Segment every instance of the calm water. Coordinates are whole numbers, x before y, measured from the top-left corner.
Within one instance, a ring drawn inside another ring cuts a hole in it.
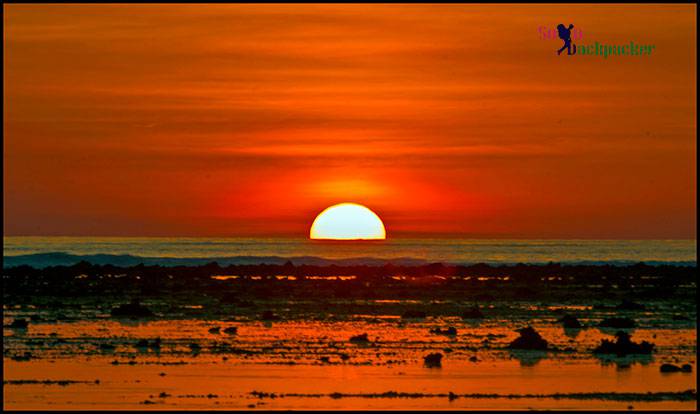
[[[103,263],[126,264],[146,258],[143,262],[169,264],[200,263],[215,259],[221,263],[276,263],[290,258],[296,263],[323,263],[329,260],[353,261],[367,263],[390,260],[401,262],[419,261],[453,263],[544,263],[549,262],[574,263],[625,263],[634,262],[688,264],[696,264],[696,240],[458,240],[436,239],[397,239],[367,242],[324,242],[287,238],[152,238],[26,237],[4,237],[4,255],[7,265],[25,264],[64,264],[60,261],[74,262],[84,256],[90,261]],[[68,255],[55,255],[62,252]]]

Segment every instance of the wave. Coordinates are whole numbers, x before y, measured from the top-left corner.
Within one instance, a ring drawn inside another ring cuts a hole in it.
[[[69,266],[85,261],[95,265],[111,265],[125,267],[142,265],[157,265],[169,267],[178,266],[194,266],[203,265],[215,262],[222,266],[233,265],[254,265],[271,264],[282,265],[289,261],[295,265],[314,265],[318,266],[339,265],[350,266],[354,265],[381,266],[389,264],[405,266],[419,266],[435,262],[423,259],[407,257],[391,258],[362,257],[333,259],[313,256],[296,256],[292,257],[272,256],[239,256],[217,257],[180,258],[172,257],[144,257],[133,255],[98,254],[88,255],[78,255],[61,252],[54,252],[7,256],[3,256],[3,268],[15,267],[24,265],[36,268],[44,268],[54,266]],[[626,260],[573,260],[559,262],[560,264],[575,265],[599,265],[626,266],[640,263],[640,261]],[[649,260],[642,263],[653,266],[697,266],[697,261],[671,261]],[[453,265],[472,265],[480,263],[496,265],[515,265],[520,263],[514,262],[491,260],[481,261],[448,261],[442,263]],[[525,264],[534,265],[545,265],[552,262],[539,262],[533,261]]]

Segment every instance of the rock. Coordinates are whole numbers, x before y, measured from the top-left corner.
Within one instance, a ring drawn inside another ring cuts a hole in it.
[[[665,363],[667,364],[662,364],[660,367],[660,372],[667,373],[673,373],[678,372],[691,373],[692,371],[692,365],[688,364],[685,364],[680,367],[676,365]]]
[[[448,327],[447,329],[443,330],[440,328],[431,329],[430,332],[431,333],[440,335],[444,335],[453,336],[457,335],[457,329],[454,327]]]
[[[149,341],[145,339],[142,339],[138,341],[135,345],[136,348],[144,349],[146,348],[150,348],[156,350],[160,350],[161,342],[160,336],[153,341],[153,342],[149,343]]]
[[[682,371],[681,367],[678,366],[673,364],[662,364],[660,367],[660,372],[665,373],[671,373],[680,372]]]
[[[672,318],[673,321],[689,321],[692,319],[688,317],[683,315],[673,315]]]
[[[149,344],[149,348],[156,350],[160,350],[161,344],[161,338],[159,337],[157,337],[153,342]]]
[[[26,351],[22,354],[14,355],[11,358],[12,360],[20,362],[25,361],[30,361],[33,357],[31,353],[32,352]]]
[[[462,318],[465,319],[480,319],[484,318],[484,314],[480,311],[478,307],[474,306],[474,307],[468,309],[463,312]]]
[[[632,319],[624,317],[614,317],[610,318],[605,318],[600,322],[599,327],[604,327],[615,328],[619,329],[632,328],[636,327],[636,323]]]
[[[264,311],[261,316],[261,319],[264,321],[273,321],[281,319],[279,317],[271,311],[267,310],[269,311]]]
[[[469,359],[469,361],[474,362],[478,362],[478,358],[475,356],[471,356]]]
[[[437,368],[441,367],[441,361],[443,357],[444,356],[440,353],[432,353],[424,357],[424,365],[429,368]]]
[[[367,343],[369,342],[368,335],[367,333],[363,333],[363,334],[352,336],[349,341],[355,343]]]
[[[622,303],[616,306],[616,309],[621,310],[643,310],[646,308],[645,305],[641,304],[625,299]]]
[[[561,319],[557,320],[562,323],[564,328],[569,329],[578,329],[582,328],[582,326],[578,319],[576,317],[566,314],[568,315],[564,315]]]
[[[427,316],[426,312],[420,311],[410,310],[403,313],[402,316],[403,319],[413,319],[426,318]]]
[[[237,327],[228,327],[223,330],[224,333],[230,335],[236,335],[237,333]]]
[[[195,343],[191,343],[190,342],[189,347],[192,353],[198,353],[201,351],[201,347],[199,344]]]
[[[516,332],[520,333],[520,337],[517,338],[509,344],[508,348],[512,349],[535,350],[548,350],[548,341],[544,340],[536,330],[529,326],[528,327],[520,329]]]
[[[320,362],[325,364],[330,363],[330,358],[327,356],[325,356],[320,358]]]
[[[139,303],[138,300],[134,300],[128,304],[123,304],[111,310],[111,315],[114,317],[129,317],[133,318],[150,317],[154,316],[154,314],[151,310],[144,306]]]
[[[13,329],[27,329],[29,324],[28,320],[22,319],[14,319],[12,323],[6,327]]]
[[[213,327],[208,330],[208,332],[212,334],[219,334],[220,332],[220,327]]]
[[[602,340],[600,345],[593,350],[593,353],[598,354],[614,354],[618,356],[622,356],[630,354],[652,354],[655,345],[646,341],[639,343],[632,342],[629,334],[620,330],[616,335],[616,342],[605,339]]]

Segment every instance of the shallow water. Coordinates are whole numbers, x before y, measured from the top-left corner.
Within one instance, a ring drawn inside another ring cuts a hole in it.
[[[100,384],[50,385],[5,385],[5,408],[64,409],[112,408],[116,409],[171,408],[246,408],[251,404],[261,408],[273,409],[306,408],[310,409],[431,408],[449,409],[464,408],[518,409],[535,408],[626,408],[631,405],[637,408],[665,408],[694,409],[697,401],[612,401],[604,399],[504,398],[458,398],[452,401],[443,397],[385,398],[368,397],[372,394],[395,390],[413,393],[449,393],[541,394],[545,388],[547,393],[676,391],[695,388],[695,374],[673,374],[674,378],[666,378],[659,373],[657,364],[636,365],[624,370],[599,365],[596,361],[571,361],[545,360],[531,367],[523,367],[516,361],[461,363],[448,360],[441,369],[425,368],[417,364],[402,366],[305,365],[295,366],[258,365],[243,362],[202,360],[183,365],[111,365],[108,357],[5,364],[5,378],[57,378],[69,376],[89,381],[100,380]],[[281,394],[288,393],[331,394],[336,392],[365,394],[365,397],[306,397],[258,398],[252,395],[253,390]],[[145,405],[143,401],[152,401],[154,405]],[[161,392],[170,395],[160,397]],[[145,362],[154,358],[143,358]]]
[[[582,409],[586,408],[695,409],[696,398],[644,401],[645,393],[694,391],[696,380],[696,349],[695,308],[684,307],[689,321],[671,320],[670,315],[680,311],[675,303],[656,302],[643,311],[624,312],[638,321],[639,329],[629,330],[634,341],[653,341],[658,349],[652,357],[598,358],[590,352],[604,338],[610,338],[614,332],[594,326],[613,311],[576,304],[556,304],[495,302],[484,310],[489,316],[480,321],[444,316],[405,320],[388,313],[361,314],[350,312],[333,315],[297,312],[300,302],[277,303],[283,317],[281,321],[261,322],[255,313],[238,313],[227,318],[213,317],[199,304],[181,304],[171,314],[144,321],[115,320],[100,307],[82,306],[59,310],[30,306],[5,307],[5,325],[14,317],[34,318],[28,329],[4,329],[4,376],[6,381],[33,380],[88,381],[64,385],[5,383],[5,408],[12,409],[124,409],[165,408],[358,409],[386,408],[419,409],[516,409],[539,408]],[[514,330],[530,324],[557,350],[548,352],[507,350],[507,345],[519,335]],[[586,329],[564,330],[556,321],[563,312],[578,314]],[[692,373],[660,373],[661,363],[692,364]],[[425,368],[422,357],[435,351],[444,354],[441,368]],[[450,336],[430,333],[430,328],[455,326],[458,335]],[[135,346],[140,339],[152,343],[157,336],[162,340],[159,349]],[[370,344],[350,343],[349,337],[367,332]],[[403,301],[368,301],[379,307],[401,305]],[[401,398],[381,394],[391,391],[415,394]],[[239,328],[234,336],[221,332],[230,325]],[[637,393],[620,401],[612,393]],[[220,327],[221,333],[210,333],[211,327]],[[541,394],[550,395],[541,399],[526,396]],[[450,392],[467,396],[448,398]],[[361,303],[348,302],[348,310]],[[196,316],[184,316],[189,312],[202,312]],[[252,392],[276,394],[260,396]],[[194,353],[190,344],[200,347]]]

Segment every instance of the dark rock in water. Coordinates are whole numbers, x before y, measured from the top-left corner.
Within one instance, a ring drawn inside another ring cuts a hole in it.
[[[643,310],[646,308],[645,305],[641,304],[626,299],[621,302],[623,303],[616,306],[616,309],[621,310]]]
[[[668,364],[662,364],[660,367],[660,372],[665,373],[673,373],[678,372],[691,373],[692,371],[692,366],[689,364],[684,364],[684,365],[680,367],[676,365],[666,363]]]
[[[402,318],[407,319],[413,319],[426,318],[427,314],[422,311],[418,311],[410,310],[403,313]]]
[[[517,338],[509,344],[508,348],[512,349],[535,350],[548,350],[548,341],[544,340],[534,328],[528,326],[528,327],[520,329],[516,332],[520,333],[520,337]]]
[[[135,300],[128,304],[123,304],[111,310],[111,315],[114,317],[130,317],[134,318],[145,317],[151,317],[155,315],[151,310],[146,307],[142,305],[136,300]]]
[[[261,319],[264,321],[270,321],[279,320],[280,318],[271,311],[264,311],[261,316]]]
[[[582,326],[578,319],[575,317],[567,314],[560,319],[558,321],[562,323],[564,328],[571,329],[578,329],[582,328]]]
[[[6,326],[7,327],[13,329],[27,329],[29,324],[27,320],[23,319],[14,319],[12,323],[11,324]]]
[[[150,348],[156,350],[160,350],[161,342],[160,336],[153,341],[153,342],[149,343],[149,341],[145,339],[142,339],[138,341],[135,345],[136,348],[144,349],[146,348]]]
[[[615,317],[611,318],[606,318],[601,321],[599,325],[601,327],[617,328],[618,329],[632,328],[636,327],[635,321],[629,318],[623,317]]]
[[[683,315],[673,315],[672,318],[673,321],[689,321],[692,319],[688,317]]]
[[[201,351],[201,347],[199,344],[195,343],[191,343],[190,342],[189,347],[192,353],[198,353]]]
[[[157,337],[153,342],[149,344],[149,348],[156,350],[160,350],[161,344],[161,338],[159,337]]]
[[[426,367],[431,368],[437,368],[441,367],[441,361],[443,357],[444,356],[440,353],[432,353],[424,357],[424,363]]]
[[[619,331],[616,335],[616,342],[605,339],[602,340],[600,345],[593,350],[593,353],[598,354],[614,354],[618,356],[623,356],[631,354],[652,354],[655,344],[644,341],[640,344],[631,341],[631,337],[627,332]]]
[[[478,358],[475,356],[471,356],[469,359],[469,361],[474,362],[478,362]]]
[[[440,335],[444,335],[453,336],[457,335],[457,329],[454,327],[448,327],[448,328],[444,330],[440,328],[431,329],[430,332],[431,333]]]
[[[359,335],[353,336],[350,338],[350,342],[359,343],[368,343],[369,341],[367,332]]]
[[[325,356],[320,358],[320,362],[326,364],[326,363],[330,363],[330,358],[327,356]]]
[[[208,332],[212,334],[219,334],[220,332],[220,327],[213,327],[208,330]]]
[[[31,352],[27,351],[24,352],[24,353],[20,355],[20,354],[12,356],[11,358],[12,360],[20,362],[29,361],[32,359],[32,355]]]
[[[223,330],[224,333],[230,335],[236,335],[237,333],[237,327],[228,327]]]
[[[673,364],[662,364],[660,367],[660,372],[665,373],[671,373],[680,372],[682,371],[681,367],[678,366]]]
[[[484,318],[484,314],[480,311],[478,307],[477,308],[476,306],[469,309],[465,310],[462,316],[463,319],[480,319]]]

